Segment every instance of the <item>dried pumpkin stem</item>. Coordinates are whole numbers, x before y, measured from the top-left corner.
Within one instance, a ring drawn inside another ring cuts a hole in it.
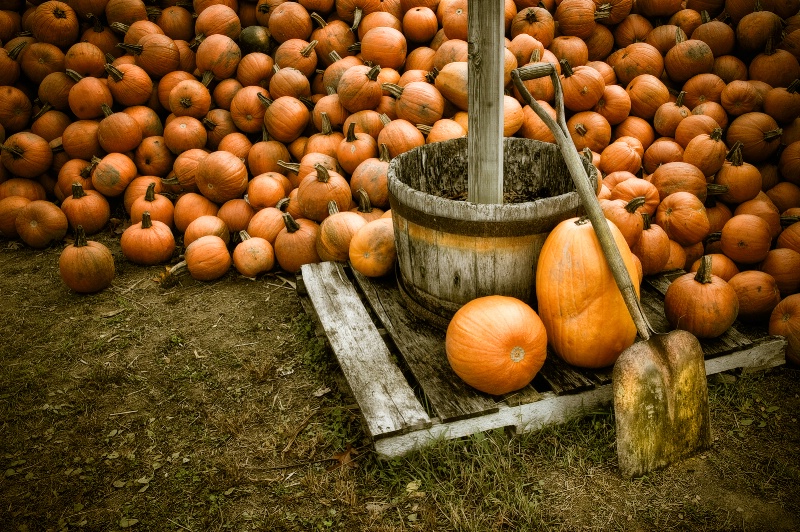
[[[145,193],[145,201],[149,202],[153,202],[155,199],[155,187],[156,183],[155,182],[151,182],[148,186]]]
[[[124,34],[122,35],[127,34],[130,28],[129,25],[127,25],[121,22],[113,22],[108,26],[112,29],[118,32]]]
[[[317,45],[318,44],[318,40],[312,40],[309,44],[300,50],[300,55],[307,58],[309,57],[311,53]]]
[[[331,216],[340,212],[338,205],[335,200],[329,200],[328,203],[327,208],[328,206],[328,212],[329,216]]]
[[[105,117],[107,117],[113,114],[114,113],[112,109],[106,103],[102,103],[101,105],[101,109]]]
[[[353,23],[351,27],[351,30],[355,32],[357,29],[361,21],[363,15],[363,11],[361,7],[356,7],[354,11],[354,19]]]
[[[362,213],[370,213],[373,209],[369,195],[366,190],[362,186],[356,191],[358,207],[358,211]]]
[[[704,255],[701,259],[699,268],[693,280],[703,284],[709,284],[712,280],[712,257],[709,255]]]
[[[288,233],[293,233],[300,229],[300,227],[296,220],[292,217],[290,213],[284,212],[282,216],[284,223]]]
[[[298,163],[287,162],[282,160],[278,160],[277,163],[280,167],[290,171],[291,172],[296,173],[298,172],[300,168],[300,164]]]
[[[634,213],[645,204],[646,201],[644,196],[637,196],[628,202],[625,207],[626,211],[632,214]]]
[[[84,190],[82,185],[79,183],[72,183],[72,198],[75,199],[79,199],[87,195]]]
[[[330,180],[330,173],[328,168],[319,163],[315,163],[314,167],[317,173],[317,181],[321,182],[326,183]]]
[[[346,134],[345,139],[346,142],[354,142],[359,139],[356,136],[355,131],[355,127],[356,125],[354,121],[349,124]]]
[[[243,241],[251,239],[251,237],[247,231],[245,230],[240,230],[239,233],[240,240]]]
[[[149,211],[144,211],[142,215],[141,228],[146,229],[152,227],[152,223],[151,216]]]
[[[75,237],[73,245],[75,247],[84,247],[88,245],[88,244],[84,228],[79,224],[75,229]]]
[[[726,185],[714,183],[710,183],[706,185],[707,196],[727,194],[730,188]]]
[[[108,75],[116,82],[122,81],[124,77],[124,73],[116,67],[109,63],[104,64],[104,68]]]

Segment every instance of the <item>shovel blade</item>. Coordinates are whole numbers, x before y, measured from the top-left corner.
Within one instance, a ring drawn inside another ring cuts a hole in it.
[[[645,341],[639,341],[623,352],[614,366],[612,379],[619,467],[625,477],[637,477],[671,464],[709,446],[711,438],[707,383],[703,351],[696,337],[686,331],[676,330],[664,335],[656,335]]]

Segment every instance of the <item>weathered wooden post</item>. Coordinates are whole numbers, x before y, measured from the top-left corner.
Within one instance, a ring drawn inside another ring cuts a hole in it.
[[[468,200],[474,203],[491,204],[503,204],[503,112],[504,50],[505,46],[504,15],[501,3],[482,0],[468,0],[468,11],[469,66],[468,71],[469,104],[468,127]]]

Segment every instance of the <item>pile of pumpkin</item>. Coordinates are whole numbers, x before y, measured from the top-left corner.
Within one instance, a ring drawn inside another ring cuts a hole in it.
[[[467,0],[166,0],[146,4],[141,0],[0,0],[0,160],[0,235],[40,248],[63,240],[71,228],[76,237],[61,258],[62,277],[74,290],[90,292],[109,286],[114,274],[110,252],[84,237],[105,229],[112,209],[124,207],[131,224],[120,237],[123,256],[139,264],[165,263],[175,255],[177,235],[190,275],[205,280],[218,278],[234,267],[251,278],[276,266],[293,273],[303,264],[323,260],[348,261],[367,275],[381,275],[392,269],[395,257],[386,179],[390,158],[418,146],[467,134]],[[800,268],[800,81],[800,0],[569,0],[504,0],[507,45],[504,134],[553,142],[550,132],[512,86],[510,71],[539,60],[554,63],[561,73],[571,135],[579,150],[588,150],[599,173],[598,189],[607,217],[618,226],[645,276],[672,268],[696,269],[702,255],[712,255],[713,276],[735,292],[739,317],[764,318],[779,312],[774,331],[790,338],[790,352],[797,356]],[[553,115],[553,86],[547,78],[525,82],[530,92]]]

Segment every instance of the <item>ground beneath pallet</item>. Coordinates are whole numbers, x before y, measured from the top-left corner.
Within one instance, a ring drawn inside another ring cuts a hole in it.
[[[231,273],[216,283],[199,283],[185,276],[168,285],[157,282],[164,267],[140,268],[126,263],[119,255],[118,234],[98,236],[117,257],[118,275],[112,288],[92,297],[70,294],[57,275],[58,247],[38,252],[0,241],[0,529],[5,530],[346,530],[609,530],[800,530],[800,371],[781,367],[727,384],[712,382],[713,448],[698,456],[634,482],[621,479],[616,470],[613,419],[607,409],[560,427],[514,436],[496,430],[479,438],[437,443],[433,448],[389,462],[378,460],[362,427],[360,413],[336,363],[317,343],[288,275],[272,275],[252,281]]]

